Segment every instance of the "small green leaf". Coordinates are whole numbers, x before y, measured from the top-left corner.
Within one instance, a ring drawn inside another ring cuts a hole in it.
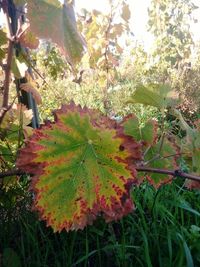
[[[153,144],[155,141],[157,137],[157,122],[154,120],[148,120],[145,124],[141,129],[142,140],[148,145],[153,145]]]
[[[130,100],[131,103],[139,103],[156,107],[160,109],[164,109],[168,107],[172,107],[178,104],[178,98],[174,91],[171,89],[169,85],[163,84],[164,85],[156,84],[150,84],[145,86],[142,85],[137,87],[135,91]]]
[[[141,133],[139,127],[140,126],[138,118],[134,115],[130,115],[124,119],[122,123],[122,124],[124,128],[124,132],[125,134],[130,136],[134,138],[137,141],[141,141]]]
[[[144,126],[140,125],[138,118],[134,115],[129,116],[124,119],[122,123],[122,124],[124,128],[124,133],[127,135],[132,136],[137,142],[142,141],[144,146],[149,145],[153,145],[154,141],[155,142],[157,135],[157,125],[156,121],[152,120],[148,120],[145,124]]]

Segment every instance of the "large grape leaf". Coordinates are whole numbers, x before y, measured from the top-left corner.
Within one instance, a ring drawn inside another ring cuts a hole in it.
[[[55,111],[55,123],[52,124],[48,123],[41,128],[36,130],[33,136],[26,142],[26,146],[21,149],[17,163],[18,168],[34,175],[32,179],[32,188],[35,193],[35,208],[39,211],[41,219],[47,220],[48,225],[51,225],[55,231],[81,229],[87,225],[92,223],[96,216],[102,213],[106,221],[115,220],[130,212],[133,208],[133,203],[129,197],[128,190],[129,185],[135,182],[136,171],[133,165],[133,159],[140,159],[140,146],[128,137],[124,135],[121,126],[117,126],[115,122],[91,110],[77,106],[73,103],[67,106],[63,106],[61,110]]]
[[[73,1],[69,1],[65,0],[63,6],[59,0],[42,0],[38,1],[32,0],[27,0],[27,17],[30,22],[30,31],[38,37],[42,39],[50,39],[53,43],[57,44],[63,54],[67,57],[68,61],[72,64],[79,62],[82,56],[84,49],[85,44],[82,36],[78,33],[77,29],[75,16],[73,6]],[[19,5],[19,0],[15,2]]]
[[[171,89],[169,85],[165,84],[149,84],[145,86],[143,85],[138,86],[131,97],[130,102],[135,103],[139,103],[156,107],[160,109],[164,109],[168,107],[172,107],[177,105],[178,101],[178,98],[176,93]]]

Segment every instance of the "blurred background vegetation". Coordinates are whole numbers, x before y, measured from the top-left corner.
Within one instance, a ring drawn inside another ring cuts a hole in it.
[[[200,104],[199,87],[200,45],[194,42],[190,27],[190,23],[195,20],[193,13],[197,7],[190,1],[179,0],[175,2],[171,0],[160,1],[152,0],[149,10],[149,14],[148,29],[154,37],[154,43],[151,49],[146,51],[143,44],[139,43],[130,32],[129,23],[130,15],[127,11],[123,14],[118,12],[126,7],[123,1],[114,1],[109,14],[103,14],[95,10],[91,12],[84,10],[78,16],[78,21],[79,29],[85,37],[87,45],[87,51],[79,65],[73,74],[70,67],[59,53],[58,49],[48,42],[43,42],[33,58],[36,63],[35,67],[44,79],[37,76],[38,87],[43,100],[43,103],[40,109],[42,119],[48,118],[54,108],[58,108],[61,103],[65,103],[73,99],[78,103],[94,108],[96,108],[111,115],[123,115],[134,112],[142,113],[139,106],[128,105],[127,100],[134,91],[137,85],[143,83],[169,83],[178,93],[183,100],[180,108],[184,111],[187,118],[198,117]]]

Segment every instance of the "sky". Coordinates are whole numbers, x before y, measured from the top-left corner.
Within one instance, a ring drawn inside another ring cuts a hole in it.
[[[148,7],[150,4],[151,0],[129,0],[126,2],[128,2],[131,12],[130,26],[131,30],[134,34],[134,38],[143,43],[146,49],[148,50],[153,42],[153,38],[149,32],[148,34],[146,27],[148,19]],[[109,0],[75,0],[76,9],[79,10],[83,8],[90,10],[95,9],[99,10],[103,12],[107,12],[109,9]]]
[[[151,2],[151,0],[126,0],[129,4],[131,12],[130,26],[131,30],[134,34],[134,38],[140,42],[143,43],[146,50],[149,50],[153,42],[153,36],[149,33],[147,32],[148,12],[148,8]],[[89,10],[96,9],[105,12],[110,9],[109,8],[109,0],[75,0],[75,2],[77,10],[80,10],[81,8],[85,8]],[[199,41],[200,39],[200,8],[195,11],[195,16],[198,20],[199,17],[199,22],[195,24],[191,24],[191,29],[195,41]],[[193,0],[195,4],[195,5],[200,7],[200,0]]]

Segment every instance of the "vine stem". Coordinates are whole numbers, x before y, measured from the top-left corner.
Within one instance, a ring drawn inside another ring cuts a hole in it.
[[[4,11],[6,18],[8,34],[9,44],[8,42],[8,47],[7,62],[5,68],[5,76],[4,85],[3,102],[3,107],[6,108],[7,108],[8,104],[9,96],[10,75],[11,75],[11,67],[13,55],[14,42],[13,37],[10,21],[9,13],[8,8],[8,1],[5,1],[4,10]]]
[[[4,13],[5,13],[7,25],[8,35],[8,43],[7,62],[5,68],[5,78],[3,86],[3,101],[2,106],[0,110],[0,124],[1,124],[7,111],[12,107],[10,106],[8,106],[9,96],[10,77],[11,75],[11,67],[13,55],[14,42],[12,32],[10,21],[10,19],[8,9],[8,1],[4,0],[3,5],[2,3]]]
[[[136,169],[138,172],[146,172],[155,173],[171,175],[171,176],[176,177],[186,178],[192,180],[200,182],[200,176],[198,176],[191,174],[185,173],[180,170],[169,170],[163,169],[151,168],[143,166],[140,166],[136,167]]]
[[[181,170],[173,170],[159,169],[146,167],[142,166],[139,166],[135,169],[139,172],[144,172],[157,173],[170,175],[174,177],[180,177],[184,179],[188,179],[200,182],[200,176],[198,176],[182,172]],[[18,169],[11,169],[11,170],[3,172],[0,173],[0,179],[2,179],[5,177],[11,176],[20,175],[26,174],[27,173],[23,171]]]
[[[8,50],[7,63],[5,67],[5,77],[4,84],[3,88],[4,86],[3,101],[3,106],[4,108],[8,107],[9,93],[10,76],[11,74],[11,65],[13,54],[13,41],[9,40]]]
[[[109,82],[109,70],[110,70],[108,57],[109,49],[109,35],[111,27],[111,26],[113,19],[113,1],[111,1],[110,8],[110,12],[109,16],[107,30],[106,28],[105,35],[105,39],[107,43],[106,44],[104,56],[105,60],[106,74],[106,85],[104,89],[103,87],[104,100],[103,98],[104,108],[107,114],[108,114],[109,106],[108,96]]]

